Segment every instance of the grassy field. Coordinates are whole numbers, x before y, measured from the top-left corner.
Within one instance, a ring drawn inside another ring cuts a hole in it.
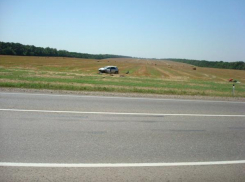
[[[122,58],[98,60],[87,59],[46,57],[3,56],[0,56],[0,87],[13,87],[24,88],[47,89],[77,90],[86,91],[130,92],[159,94],[190,95],[223,96],[232,96],[232,83],[227,82],[229,78],[237,79],[242,83],[236,84],[235,97],[245,97],[245,71],[241,70],[233,70],[209,68],[202,68],[196,67],[197,69],[193,71],[193,66],[187,64],[168,61],[133,59],[128,59]],[[102,74],[98,74],[98,68],[103,67],[109,65],[118,66],[120,72],[118,75]],[[128,70],[130,74],[125,74]]]

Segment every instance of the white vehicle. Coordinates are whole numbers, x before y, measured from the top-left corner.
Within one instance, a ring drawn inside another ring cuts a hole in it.
[[[99,68],[98,72],[99,71],[101,73],[107,73],[112,74],[110,73],[118,74],[119,72],[118,68],[115,66],[105,66],[107,67]]]

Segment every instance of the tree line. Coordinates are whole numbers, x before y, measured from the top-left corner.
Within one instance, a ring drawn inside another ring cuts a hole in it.
[[[58,50],[54,48],[46,47],[47,48],[40,47],[36,47],[32,45],[24,45],[19,43],[1,42],[0,43],[0,55],[9,55],[28,56],[39,56],[58,57],[72,57],[77,58],[96,59],[116,58],[130,58],[127,56],[116,55],[108,54],[91,54],[83,53],[71,52],[64,50]]]
[[[214,61],[198,60],[181,59],[167,59],[169,60],[177,62],[180,62],[189,64],[194,65],[199,67],[203,67],[218,68],[230,69],[245,70],[245,62],[241,61],[233,62]]]

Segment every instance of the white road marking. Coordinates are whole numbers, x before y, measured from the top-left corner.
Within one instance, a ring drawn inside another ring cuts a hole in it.
[[[169,167],[176,166],[174,167],[181,166],[197,166],[216,165],[220,165],[239,164],[245,164],[245,160],[240,160],[236,161],[221,161],[201,162],[190,162],[170,163],[79,163],[75,164],[69,163],[18,163],[4,162],[0,162],[0,166],[3,167],[50,167],[54,168],[63,167],[67,167],[74,168],[72,167],[81,168],[97,168],[112,167],[110,168],[119,167]]]
[[[221,103],[228,103],[241,104],[245,104],[245,102],[237,101],[224,101],[206,100],[198,100],[180,99],[171,99],[157,98],[153,98],[135,97],[121,97],[115,96],[109,97],[111,96],[98,96],[80,95],[69,95],[63,94],[65,95],[53,94],[43,94],[25,93],[10,93],[0,92],[0,96],[1,94],[4,95],[24,95],[41,96],[45,96],[62,97],[66,97],[83,98],[95,98],[112,99],[117,99],[134,100],[146,100],[163,101],[173,101],[190,102],[209,102],[216,103],[214,102]]]
[[[48,113],[59,113],[76,114],[92,114],[109,115],[132,115],[149,116],[186,116],[203,117],[245,117],[245,115],[226,115],[208,114],[176,114],[152,113],[130,113],[112,112],[95,112],[77,111],[63,111],[45,110],[33,110],[15,109],[0,109],[0,111],[18,112],[31,112]]]

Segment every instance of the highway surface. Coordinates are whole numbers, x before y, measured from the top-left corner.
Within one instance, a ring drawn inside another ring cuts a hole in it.
[[[245,177],[245,102],[165,99],[118,97],[42,94],[0,92],[0,181],[33,181],[37,180],[44,181],[167,181],[244,181]]]

